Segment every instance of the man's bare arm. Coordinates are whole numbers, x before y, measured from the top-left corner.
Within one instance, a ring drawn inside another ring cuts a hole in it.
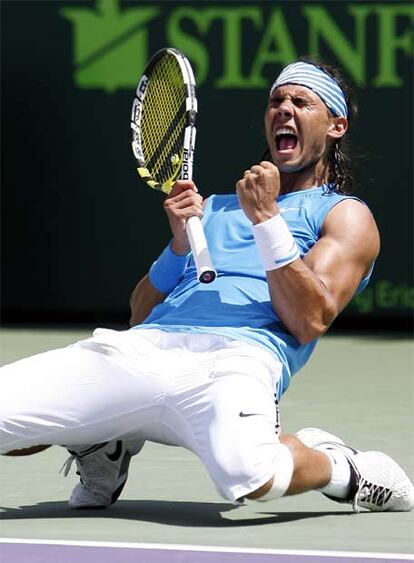
[[[285,266],[267,271],[267,277],[273,308],[287,329],[302,343],[308,342],[325,332],[334,319],[350,300],[354,294],[362,278],[368,271],[379,252],[379,234],[370,210],[362,203],[353,199],[347,199],[337,204],[328,214],[324,222],[322,236],[303,259],[299,258],[295,259]],[[246,215],[254,225],[266,222],[280,213],[277,201],[280,189],[280,181],[278,169],[271,163],[265,161],[244,172],[244,177],[237,183],[236,188],[240,203]]]
[[[367,274],[379,252],[379,234],[371,213],[365,205],[355,200],[344,200],[330,211],[325,221],[321,238],[305,256],[280,269],[269,271],[267,275],[273,307],[289,331],[302,343],[308,342],[324,333],[340,311],[349,303],[362,279]]]
[[[144,321],[155,306],[164,301],[165,297],[165,294],[156,289],[151,283],[148,274],[138,282],[131,295],[130,300],[130,308],[131,312],[130,321],[130,326],[134,326]]]
[[[171,193],[164,201],[163,207],[167,215],[173,236],[171,243],[171,250],[178,255],[184,255],[190,251],[190,247],[185,228],[186,222],[189,217],[194,216],[202,217],[203,213],[203,201],[194,183],[190,181],[178,180]],[[166,294],[153,287],[148,274],[138,282],[132,293],[130,300],[130,306],[131,312],[130,325],[133,326],[142,322],[151,312],[154,307],[164,301]]]

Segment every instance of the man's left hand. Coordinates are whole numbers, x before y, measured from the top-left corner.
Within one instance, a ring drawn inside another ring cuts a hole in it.
[[[265,221],[280,213],[276,201],[280,191],[280,178],[278,168],[268,161],[263,161],[244,172],[244,177],[237,182],[236,189],[240,204],[247,217],[251,220],[254,225]]]

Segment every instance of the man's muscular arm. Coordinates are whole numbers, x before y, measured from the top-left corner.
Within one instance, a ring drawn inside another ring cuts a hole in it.
[[[170,248],[176,255],[186,255],[190,250],[190,246],[186,232],[186,224],[188,217],[195,216],[202,217],[203,213],[203,200],[193,182],[178,180],[171,193],[164,201],[163,206],[168,218],[173,237]],[[140,323],[146,319],[154,307],[164,301],[166,294],[155,288],[151,282],[148,274],[137,283],[132,293],[130,300],[130,308],[131,312],[130,325],[133,326]]]
[[[151,312],[154,307],[164,301],[165,294],[157,290],[151,283],[148,274],[138,282],[133,291],[130,298],[130,309],[131,313],[130,318],[130,326],[134,326],[144,321]]]
[[[379,236],[375,222],[368,208],[363,204],[355,200],[344,200],[332,209],[325,220],[321,237],[303,259],[297,259],[284,267],[266,272],[273,308],[289,331],[302,343],[308,342],[325,332],[337,315],[343,309],[353,296],[361,280],[368,272],[379,251]],[[237,185],[237,191],[242,208],[253,224],[262,223],[280,212],[276,200],[279,190],[279,178],[277,169],[272,164],[265,162],[252,168]]]
[[[326,331],[335,318],[351,300],[361,280],[369,271],[379,251],[379,236],[375,222],[368,208],[363,204],[355,200],[344,200],[330,211],[324,223],[322,236],[305,256],[280,269],[267,272],[267,276],[273,305],[276,311],[286,326],[300,342],[305,343],[319,336]]]

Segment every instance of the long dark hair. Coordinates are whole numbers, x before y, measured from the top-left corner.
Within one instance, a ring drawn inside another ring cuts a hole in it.
[[[327,154],[327,158],[329,169],[328,183],[332,190],[338,193],[347,194],[351,192],[353,183],[353,177],[351,167],[351,161],[348,137],[349,136],[345,135],[331,144]],[[332,77],[338,84],[344,93],[348,111],[348,122],[350,126],[357,114],[357,106],[355,102],[353,93],[350,87],[345,81],[339,69],[330,65],[317,61],[312,57],[302,57],[300,60],[318,67]],[[262,158],[270,160],[270,150],[267,148]],[[333,115],[328,108],[329,115]]]

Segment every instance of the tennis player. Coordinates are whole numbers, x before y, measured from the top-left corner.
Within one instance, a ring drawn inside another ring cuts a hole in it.
[[[172,231],[172,240],[136,287],[131,298],[131,329],[126,331],[97,330],[91,338],[67,347],[22,360],[1,369],[0,448],[1,453],[30,453],[42,445],[63,444],[71,453],[65,471],[75,459],[81,479],[72,493],[69,504],[76,508],[107,506],[116,501],[126,481],[130,457],[140,451],[145,440],[184,447],[195,453],[205,466],[221,496],[237,504],[247,499],[265,501],[317,489],[333,500],[351,503],[355,510],[408,511],[414,507],[414,487],[402,468],[385,453],[357,451],[332,434],[315,428],[302,429],[296,436],[280,434],[278,402],[294,375],[306,363],[320,337],[355,294],[367,286],[379,248],[379,235],[372,213],[360,199],[346,195],[349,181],[343,144],[354,109],[346,86],[335,70],[301,60],[286,67],[272,85],[265,117],[268,157],[245,171],[233,194],[212,196],[204,203],[193,182],[179,180],[164,205]],[[185,228],[186,219],[194,214],[202,218],[218,278],[210,285],[198,284]]]

